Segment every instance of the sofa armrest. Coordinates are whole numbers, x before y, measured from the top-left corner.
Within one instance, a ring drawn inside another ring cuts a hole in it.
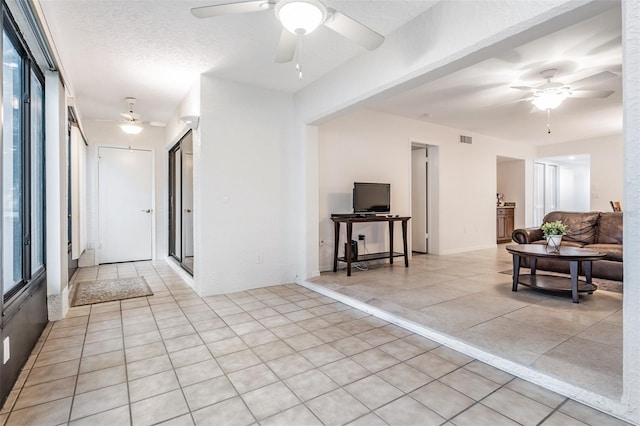
[[[512,240],[520,244],[529,244],[536,241],[544,239],[543,233],[540,228],[524,228],[514,230],[512,234]]]

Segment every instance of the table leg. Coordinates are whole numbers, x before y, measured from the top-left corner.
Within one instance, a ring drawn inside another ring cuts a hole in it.
[[[586,282],[589,284],[592,284],[592,261],[583,261],[583,265],[585,273]]]
[[[590,285],[592,284],[592,261],[583,261],[583,265],[585,273],[586,283]],[[587,293],[590,294],[594,294],[591,291]]]
[[[530,274],[532,275],[536,275],[536,265],[537,259],[535,258],[530,258],[529,263],[530,261]]]
[[[347,225],[347,242],[346,246],[345,255],[347,262],[347,276],[351,276],[351,268],[352,252],[351,248],[352,234],[352,224],[351,222],[347,222],[346,227]]]
[[[573,303],[579,303],[578,288],[578,271],[579,261],[569,261],[570,266],[571,282],[572,297]]]
[[[394,230],[394,221],[390,220],[389,221],[389,237],[390,241],[389,246],[390,247],[389,258],[390,264],[393,264],[393,250]]]
[[[513,279],[512,290],[513,292],[517,292],[518,285],[519,279],[519,275],[520,269],[521,259],[519,255],[513,254]]]
[[[334,251],[333,268],[333,272],[337,272],[338,255],[339,245],[339,240],[340,222],[334,222]]]
[[[407,220],[403,220],[402,223],[403,241],[404,255],[405,263],[405,267],[408,267],[408,257],[407,236]]]

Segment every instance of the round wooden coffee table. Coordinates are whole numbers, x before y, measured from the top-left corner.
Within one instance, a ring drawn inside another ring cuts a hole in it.
[[[598,287],[592,283],[592,262],[603,259],[606,255],[597,251],[581,248],[560,246],[558,250],[552,249],[545,245],[533,244],[521,244],[506,246],[507,251],[513,255],[513,280],[512,291],[517,291],[518,283],[530,287],[553,292],[571,292],[573,303],[579,303],[579,292],[593,293]],[[536,261],[541,258],[546,258],[569,262],[570,279],[561,276],[543,275],[536,275]],[[527,275],[520,275],[521,258],[529,258],[531,273]],[[585,281],[578,280],[579,266],[582,262],[585,274]]]

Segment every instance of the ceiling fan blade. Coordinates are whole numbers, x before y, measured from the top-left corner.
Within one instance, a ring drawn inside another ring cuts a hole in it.
[[[292,61],[294,57],[296,50],[298,40],[298,36],[293,34],[283,28],[280,38],[277,49],[275,61],[278,63],[287,63]]]
[[[324,25],[341,35],[361,45],[369,50],[373,50],[380,46],[384,41],[384,37],[380,34],[344,14],[332,9],[328,9],[329,15]]]
[[[166,123],[162,122],[152,121],[144,121],[143,124],[148,125],[154,127],[166,127]]]
[[[271,5],[271,3],[263,0],[254,0],[250,1],[246,1],[221,4],[206,6],[191,8],[192,15],[198,18],[206,18],[227,15],[238,14],[261,11],[266,9],[263,5]]]
[[[529,101],[532,101],[534,98],[535,97],[531,96],[529,97],[518,99],[514,101],[510,102],[511,103],[517,103]]]
[[[120,113],[120,115],[124,118],[128,120],[138,120],[142,117],[139,114],[131,112],[127,112],[129,113]]]
[[[514,89],[526,91],[535,91],[536,89],[532,87],[528,86],[513,86],[510,88]]]
[[[614,91],[586,90],[572,90],[570,97],[577,98],[598,98],[603,99],[608,97],[614,93]]]
[[[608,71],[604,71],[599,73],[598,73],[582,79],[571,83],[570,85],[573,89],[577,89],[584,86],[596,83],[612,78],[616,77],[616,74]]]

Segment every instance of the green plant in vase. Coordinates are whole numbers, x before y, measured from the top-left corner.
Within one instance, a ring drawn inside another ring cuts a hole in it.
[[[568,234],[569,230],[567,226],[559,220],[551,222],[545,222],[541,227],[544,236],[547,240],[547,245],[551,247],[555,250],[559,250],[561,242],[563,236]]]

